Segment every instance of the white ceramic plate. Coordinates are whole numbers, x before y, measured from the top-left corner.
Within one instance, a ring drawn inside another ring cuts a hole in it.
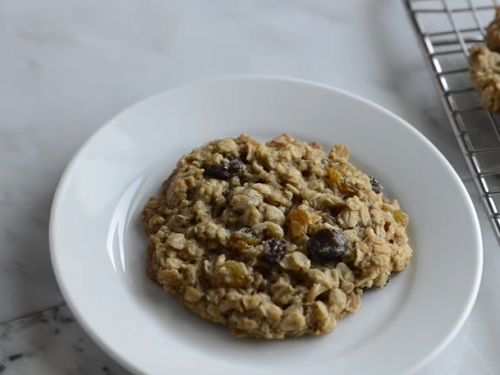
[[[479,224],[471,201],[457,174],[434,146],[408,124],[380,107],[350,94],[314,83],[282,78],[240,78],[211,81],[183,87],[154,96],[126,110],[102,127],[82,148],[69,165],[61,181],[54,200],[50,229],[50,237],[53,265],[64,297],[79,321],[98,344],[130,370],[144,375],[193,374],[283,375],[325,373],[344,374],[410,374],[439,352],[455,335],[471,310],[479,287],[482,264],[482,248]],[[410,218],[409,234],[415,253],[410,266],[383,290],[366,293],[359,312],[340,321],[335,331],[325,337],[280,341],[235,340],[222,327],[206,322],[183,310],[175,300],[146,278],[144,268],[146,240],[138,216],[148,197],[158,192],[161,183],[170,173],[180,156],[210,140],[247,133],[264,142],[285,132],[305,141],[320,141],[326,149],[340,142],[350,147],[353,163],[362,170],[379,178],[385,187],[385,196],[397,197]]]

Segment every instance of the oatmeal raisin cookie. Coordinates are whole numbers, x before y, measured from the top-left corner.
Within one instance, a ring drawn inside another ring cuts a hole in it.
[[[470,77],[475,90],[481,93],[481,103],[484,109],[495,112],[500,112],[500,54],[489,50],[483,45],[476,45],[471,48],[469,59],[470,63]]]
[[[500,7],[495,8],[495,17],[486,30],[485,43],[488,49],[495,52],[500,52]]]
[[[235,337],[250,336],[269,339],[326,334],[334,329],[338,320],[348,313],[356,313],[360,307],[363,290],[385,286],[391,276],[398,274],[408,266],[412,253],[405,230],[409,220],[396,201],[384,198],[379,182],[354,168],[348,161],[348,147],[338,145],[326,154],[318,143],[304,143],[285,135],[263,144],[246,135],[238,137],[214,141],[181,158],[175,170],[164,184],[158,197],[149,198],[141,217],[149,242],[147,253],[147,274],[167,292],[176,296],[185,307],[207,320],[227,326]]]

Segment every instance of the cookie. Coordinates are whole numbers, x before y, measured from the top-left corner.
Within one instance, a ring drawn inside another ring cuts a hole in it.
[[[286,134],[264,144],[246,135],[211,142],[181,158],[174,171],[163,185],[159,196],[150,198],[142,212],[141,219],[149,239],[147,251],[147,274],[167,292],[176,296],[185,307],[206,320],[227,326],[235,337],[249,336],[270,339],[326,334],[334,329],[338,320],[349,313],[353,314],[360,308],[362,293],[368,289],[384,287],[390,278],[408,267],[412,253],[405,230],[409,219],[396,200],[384,199],[380,182],[355,169],[348,161],[348,148],[339,144],[326,154],[318,143],[299,142]]]
[[[486,31],[485,39],[485,43],[488,49],[495,52],[500,52],[500,6],[495,9],[495,17],[488,27]]]
[[[471,49],[469,58],[470,68],[469,72],[471,81],[475,90],[481,93],[481,104],[484,109],[495,112],[500,112],[500,53],[490,51],[485,45],[475,45]]]

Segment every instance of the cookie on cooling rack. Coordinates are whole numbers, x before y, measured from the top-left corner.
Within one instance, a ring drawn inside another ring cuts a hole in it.
[[[263,145],[245,134],[237,138],[218,140],[196,149],[179,161],[175,170],[163,185],[160,195],[149,199],[141,216],[149,241],[147,253],[147,275],[167,291],[176,296],[186,308],[207,320],[227,326],[235,337],[249,336],[272,339],[329,333],[346,313],[355,313],[360,307],[363,290],[385,286],[391,276],[403,271],[409,263],[412,253],[405,230],[409,217],[401,211],[398,201],[384,198],[378,181],[355,169],[348,161],[348,147],[337,145],[328,154],[316,143],[300,142],[285,134]]]
[[[481,95],[481,104],[484,109],[495,112],[500,112],[500,53],[490,51],[485,45],[477,45],[472,47],[469,58],[470,66],[470,78],[474,87]]]
[[[495,8],[495,17],[488,27],[486,31],[485,39],[485,43],[489,50],[500,53],[500,7]]]

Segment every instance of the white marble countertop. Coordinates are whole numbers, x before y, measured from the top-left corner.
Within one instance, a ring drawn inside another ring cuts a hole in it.
[[[443,153],[459,173],[476,203],[483,230],[485,263],[483,280],[477,302],[467,323],[449,347],[419,374],[468,374],[483,375],[500,374],[500,359],[497,354],[500,343],[500,292],[495,277],[500,267],[500,253],[431,80],[401,0],[253,0],[105,0],[2,0],[0,7],[0,324],[0,342],[0,375],[128,374],[96,347],[74,320],[66,307],[50,309],[63,303],[50,264],[47,231],[51,201],[61,173],[73,154],[92,132],[117,112],[138,100],[187,81],[229,74],[271,74],[292,76],[322,82],[354,92],[386,107],[408,121],[427,136]],[[41,310],[45,312],[18,319]]]

